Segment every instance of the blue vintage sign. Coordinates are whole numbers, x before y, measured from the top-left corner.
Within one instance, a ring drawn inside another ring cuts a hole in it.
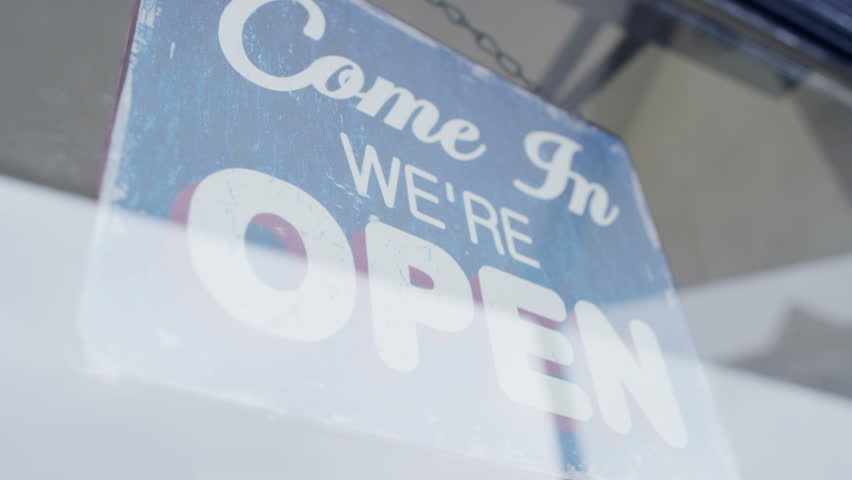
[[[139,8],[101,192],[103,208],[81,316],[93,371],[129,376],[344,429],[367,433],[532,472],[612,479],[727,478],[731,475],[706,385],[692,349],[665,260],[628,155],[619,139],[532,96],[365,3],[324,0],[143,0]]]

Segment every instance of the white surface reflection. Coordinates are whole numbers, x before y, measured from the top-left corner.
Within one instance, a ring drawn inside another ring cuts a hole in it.
[[[502,388],[494,358],[493,341],[483,309],[452,294],[438,300],[425,294],[438,285],[407,274],[399,284],[366,276],[357,266],[355,312],[337,331],[321,341],[293,342],[265,327],[241,322],[210,297],[190,259],[185,226],[113,211],[104,226],[127,242],[113,252],[107,244],[89,245],[96,207],[72,197],[2,180],[2,220],[16,233],[3,243],[2,320],[7,334],[0,340],[5,399],[0,421],[1,471],[8,478],[116,478],[280,478],[281,474],[366,478],[481,476],[504,478],[552,478],[564,458],[558,432],[579,432],[576,452],[586,458],[609,458],[615,448],[641,452],[616,468],[628,469],[640,465],[663,468],[675,452],[631,403],[635,428],[627,436],[603,428],[594,381],[576,367],[568,378],[551,363],[530,363],[531,373],[544,372],[539,379],[570,378],[592,397],[595,418],[585,423],[522,408]],[[770,419],[774,403],[758,399],[781,398],[780,406],[806,404],[822,415],[821,432],[849,425],[848,408],[776,386],[723,373],[713,373],[725,416],[734,420],[734,443],[748,459],[783,443],[768,436],[744,446],[743,438],[754,438],[768,426],[749,426],[742,413],[761,411]],[[386,300],[401,292],[386,312],[442,312],[448,319],[411,328],[418,347],[413,370],[406,367],[412,359],[381,353],[369,299],[372,287]],[[695,377],[696,365],[665,352],[666,367],[680,378]],[[715,419],[685,417],[692,435],[716,435]],[[282,266],[282,250],[248,246],[255,266],[272,256]],[[669,300],[655,299],[625,309],[635,316],[650,315]],[[588,362],[573,320],[567,321],[576,361]],[[678,398],[693,409],[696,402],[709,402],[710,392],[698,389],[702,398]],[[472,314],[471,320],[457,329],[446,320]],[[706,456],[692,458],[699,479]],[[80,292],[84,277],[88,278],[82,303]],[[332,276],[336,270],[327,268],[317,275]],[[93,261],[87,272],[87,250]],[[718,460],[724,451],[709,455]]]

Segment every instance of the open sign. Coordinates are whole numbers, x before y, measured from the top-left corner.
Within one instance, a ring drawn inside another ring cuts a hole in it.
[[[333,217],[321,203],[298,187],[276,178],[248,169],[228,169],[215,173],[200,183],[193,194],[187,223],[191,256],[200,279],[218,302],[237,319],[271,335],[303,342],[319,342],[337,333],[351,317],[357,292],[355,263],[348,239]],[[632,424],[627,395],[643,410],[660,436],[672,446],[683,447],[687,442],[687,432],[656,336],[646,323],[635,319],[630,326],[633,348],[626,346],[598,307],[581,300],[573,307],[592,380],[591,385],[582,385],[530,369],[530,356],[570,367],[576,354],[565,334],[523,318],[522,311],[561,325],[569,317],[565,304],[555,291],[486,265],[481,267],[477,276],[489,332],[494,365],[502,389],[513,401],[583,422],[593,417],[593,390],[604,421],[617,432],[628,433]],[[450,333],[465,330],[474,318],[475,299],[470,281],[453,257],[435,244],[378,221],[366,224],[365,232],[373,338],[377,352],[388,367],[402,372],[415,370],[420,362],[418,330],[424,328]],[[285,221],[299,233],[308,269],[299,285],[287,290],[274,288],[257,276],[246,255],[245,233],[256,216],[271,214]]]
[[[81,308],[82,335],[91,371],[121,375],[285,416],[550,475],[581,471],[604,479],[725,479],[712,406],[675,295],[671,277],[627,152],[618,138],[518,89],[364,2],[329,0],[148,0],[141,2],[110,145],[102,195],[103,208]]]

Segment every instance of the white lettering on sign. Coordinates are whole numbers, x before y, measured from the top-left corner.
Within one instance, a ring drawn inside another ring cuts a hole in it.
[[[514,228],[513,222],[515,222],[526,225],[530,224],[529,218],[519,213],[507,208],[501,208],[500,213],[506,239],[506,244],[511,257],[534,268],[540,268],[540,262],[518,252],[517,241],[531,246],[533,241],[530,236],[519,231]]]
[[[591,379],[597,393],[603,418],[607,424],[620,434],[630,432],[632,423],[625,391],[629,392],[636,403],[666,442],[675,447],[685,447],[687,443],[686,427],[668,375],[660,346],[650,326],[638,320],[633,320],[629,326],[635,351],[635,357],[621,340],[601,310],[591,303],[582,301],[575,306],[578,327],[587,356]]]
[[[479,245],[479,227],[484,227],[486,231],[490,233],[493,240],[496,251],[501,255],[506,255],[499,232],[499,218],[494,207],[485,198],[468,191],[464,191],[462,195],[467,223],[469,236],[473,244]],[[475,207],[484,212],[484,216],[475,214]]]
[[[404,372],[413,371],[419,363],[419,351],[418,326],[449,333],[461,331],[472,323],[474,312],[470,284],[464,272],[450,254],[430,242],[380,222],[372,222],[366,226],[366,237],[373,331],[376,347],[381,358],[393,369]],[[429,285],[417,285],[413,272],[422,280],[428,279]]]
[[[420,188],[415,185],[415,178],[421,178],[428,182],[437,183],[438,181],[437,177],[428,172],[407,163],[404,168],[409,209],[412,215],[416,218],[437,228],[442,230],[446,229],[446,224],[440,220],[423,212],[418,205],[418,199],[421,198],[431,203],[436,204],[440,204],[440,199],[435,195],[426,190]]]
[[[255,171],[237,168],[218,171],[200,182],[191,199],[187,223],[190,258],[205,288],[234,318],[255,329],[290,340],[310,342],[324,340],[342,329],[355,311],[356,271],[348,239],[329,212],[312,196],[286,181]],[[590,421],[598,410],[605,423],[622,435],[633,430],[628,393],[664,441],[677,448],[686,446],[689,438],[657,337],[648,325],[635,319],[630,325],[632,348],[624,343],[600,309],[589,302],[578,302],[574,309],[590,380],[581,375],[572,380],[551,376],[532,366],[531,357],[571,368],[577,351],[564,331],[540,325],[527,316],[535,316],[559,325],[567,319],[566,305],[555,291],[487,265],[480,268],[478,278],[497,381],[507,397],[518,404],[580,421]],[[365,230],[372,331],[379,357],[394,371],[413,372],[420,363],[421,327],[448,334],[463,331],[472,324],[475,307],[471,282],[455,259],[438,245],[377,221],[369,223]],[[307,272],[299,285],[283,289],[270,287],[253,270],[246,257],[246,229],[255,217],[272,214],[293,225],[304,245]],[[515,233],[510,238],[524,240]]]
[[[373,119],[390,104],[384,119],[386,125],[402,132],[410,122],[410,131],[416,139],[425,144],[439,143],[446,154],[459,161],[470,161],[481,157],[487,150],[486,144],[480,142],[481,133],[477,125],[465,119],[454,118],[440,124],[440,110],[432,101],[417,98],[411,91],[381,76],[376,77],[371,87],[365,90],[366,77],[361,67],[351,59],[337,55],[322,56],[297,73],[286,75],[271,75],[252,63],[245,48],[243,37],[246,23],[258,9],[277,0],[232,0],[225,8],[220,19],[218,34],[220,46],[226,59],[237,72],[252,83],[272,91],[291,92],[311,86],[318,92],[330,98],[340,100],[355,98],[360,100],[355,108]],[[619,216],[619,207],[610,205],[608,190],[601,185],[590,181],[572,169],[573,156],[582,148],[575,141],[555,133],[536,131],[527,135],[524,144],[526,154],[531,163],[548,173],[541,187],[534,187],[519,179],[514,180],[515,188],[536,199],[551,200],[561,195],[572,180],[574,184],[567,210],[582,217],[588,208],[591,219],[598,225],[604,227],[611,225]],[[321,8],[312,0],[289,0],[300,4],[309,14],[302,34],[318,42],[325,34],[326,20]],[[537,268],[538,262],[517,252],[513,244],[517,240],[527,243],[523,236],[514,235],[507,239],[510,255],[517,260]],[[443,229],[442,222],[419,211],[416,205],[416,194],[409,188],[409,200],[412,212],[418,218]],[[546,162],[541,155],[541,145],[553,142],[558,146],[551,159]],[[412,186],[413,175],[423,170],[406,170],[406,181]],[[365,163],[365,171],[368,178],[372,163]],[[390,192],[383,189],[382,193],[387,204]],[[525,217],[509,215],[517,221]],[[372,158],[368,150],[365,162]],[[359,193],[365,188],[360,182]]]
[[[400,168],[400,160],[393,156],[389,174],[387,179],[381,167],[376,149],[369,144],[366,148],[360,168],[349,138],[345,133],[341,133],[340,137],[343,145],[345,154],[357,191],[361,196],[369,198],[368,190],[371,174],[374,173],[385,205],[389,208],[393,208],[395,204]]]
[[[547,360],[568,367],[575,361],[573,348],[564,334],[518,317],[521,309],[559,323],[566,321],[567,313],[563,300],[553,291],[505,272],[487,266],[480,269],[479,275],[483,304],[486,314],[498,379],[501,387],[516,402],[578,420],[588,420],[593,416],[591,398],[578,384],[562,379],[555,378],[534,370],[530,366],[530,357]]]
[[[297,187],[262,173],[246,169],[226,169],[212,174],[199,184],[192,197],[187,221],[191,260],[205,287],[231,315],[258,330],[288,339],[303,341],[319,341],[333,335],[347,322],[355,300],[355,279],[354,262],[347,238],[330,213],[315,199]],[[249,262],[246,250],[245,231],[257,215],[272,214],[290,223],[302,237],[307,263],[307,273],[299,286],[290,290],[274,289],[257,276]]]
[[[610,226],[619,215],[619,207],[609,205],[609,195],[606,189],[599,184],[590,182],[583,176],[572,170],[574,156],[583,148],[579,144],[568,138],[558,134],[542,131],[529,133],[525,140],[525,149],[528,157],[534,165],[548,173],[541,187],[533,187],[520,180],[515,180],[514,184],[517,189],[533,197],[549,200],[559,197],[566,189],[569,183],[573,181],[573,189],[571,193],[568,208],[572,213],[583,216],[588,205],[592,221],[601,226]],[[555,144],[556,150],[548,161],[542,158],[542,146],[548,143]]]
[[[364,92],[365,76],[360,66],[350,59],[340,56],[324,56],[317,59],[302,71],[288,76],[276,76],[263,71],[253,63],[246,52],[243,37],[245,25],[254,12],[263,6],[278,0],[232,0],[226,7],[220,19],[219,30],[219,41],[224,55],[235,70],[252,83],[270,90],[283,92],[299,90],[311,86],[325,96],[340,100],[352,98],[361,98],[356,109],[374,118],[391,100],[396,98],[383,122],[394,129],[403,130],[411,119],[411,130],[415,138],[424,143],[439,143],[449,156],[459,161],[471,161],[483,155],[488,147],[480,143],[480,131],[476,125],[464,119],[451,119],[439,125],[440,111],[431,101],[415,98],[411,92],[382,77],[377,77],[370,89]],[[308,11],[308,20],[303,32],[309,39],[320,40],[325,32],[326,22],[323,12],[313,0],[295,0]],[[467,151],[460,151],[460,143],[472,144]],[[328,87],[336,84],[335,90]]]
[[[534,268],[542,268],[539,261],[520,251],[521,248],[528,249],[534,244],[532,237],[518,229],[530,223],[528,216],[507,208],[501,208],[499,215],[493,205],[485,198],[468,191],[462,191],[462,201],[470,240],[474,245],[478,245],[481,232],[490,233],[496,250],[500,255],[506,255],[505,242],[510,258]],[[389,172],[386,174],[375,148],[368,144],[365,148],[363,158],[359,163],[348,135],[341,133],[340,137],[347,163],[352,174],[356,192],[366,198],[370,198],[369,185],[374,175],[386,208],[394,208],[399,182],[401,160],[393,156]],[[424,211],[430,204],[438,205],[443,202],[435,192],[441,190],[437,185],[441,180],[428,171],[406,164],[403,168],[409,211],[414,218],[441,230],[447,230],[446,222]],[[443,190],[449,203],[455,203],[454,190],[451,183],[447,182]]]

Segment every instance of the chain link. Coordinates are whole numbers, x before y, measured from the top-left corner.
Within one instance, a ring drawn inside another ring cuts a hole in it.
[[[446,0],[424,0],[429,4],[443,10],[447,18],[451,23],[468,31],[473,37],[478,47],[494,59],[501,70],[510,78],[520,83],[527,89],[536,94],[541,94],[540,86],[526,76],[520,62],[503,50],[491,35],[480,30],[472,25],[463,11],[457,6]]]

